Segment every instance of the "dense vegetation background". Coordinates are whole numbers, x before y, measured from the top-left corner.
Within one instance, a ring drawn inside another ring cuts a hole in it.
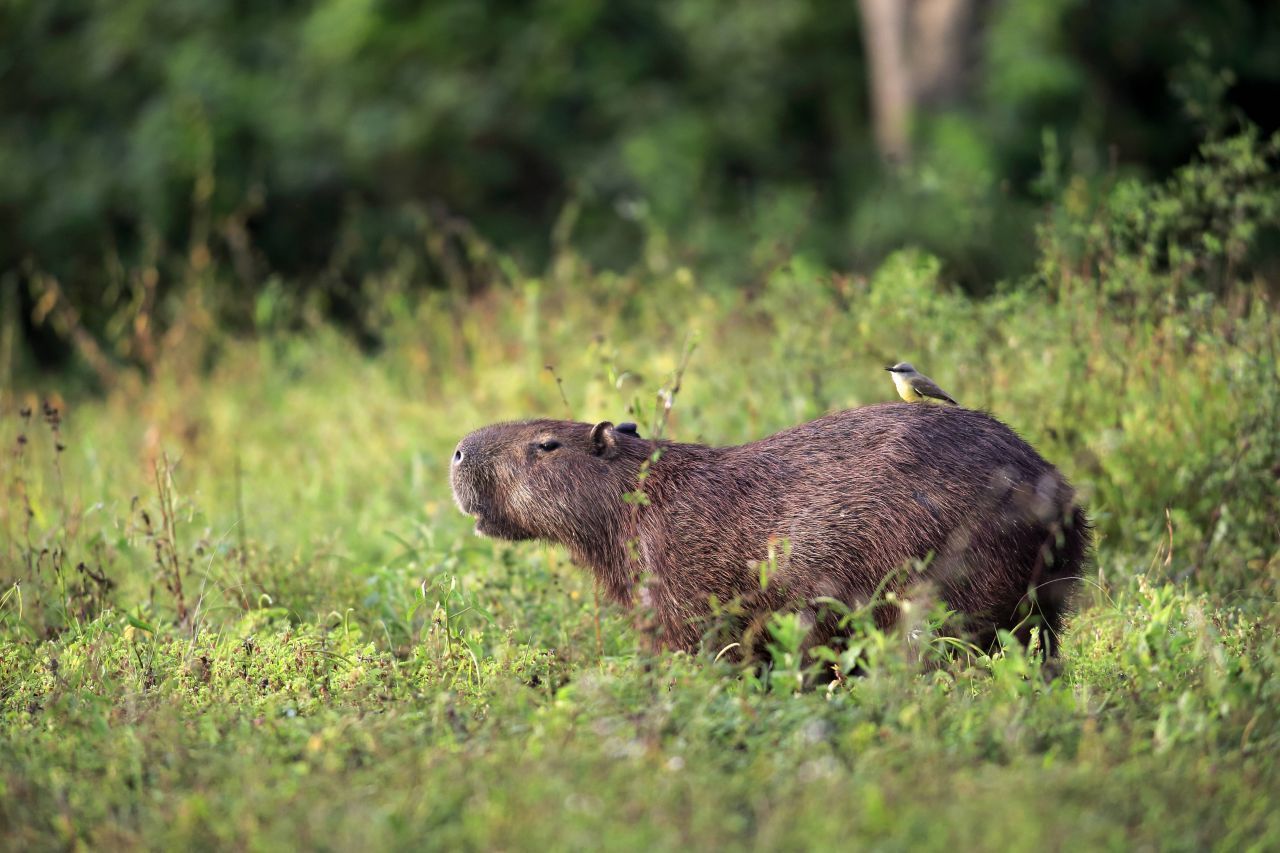
[[[903,146],[875,103],[883,46],[865,28],[884,3],[409,3],[17,2],[0,7],[0,848],[461,847],[512,849],[867,847],[881,849],[1130,848],[1256,850],[1280,848],[1280,282],[1275,249],[1280,219],[1280,30],[1272,3],[970,2],[952,85],[916,90]],[[680,439],[734,444],[834,410],[892,398],[883,364],[910,358],[958,398],[1011,424],[1075,482],[1097,530],[1095,559],[1054,665],[1015,645],[984,650],[948,643],[928,596],[902,603],[904,632],[855,621],[854,645],[833,655],[855,677],[815,688],[796,620],[775,619],[769,667],[646,651],[626,613],[600,605],[590,579],[556,547],[480,540],[448,497],[448,454],[472,426],[527,414],[634,420]]]
[[[607,2],[572,0],[532,3],[364,0],[256,4],[222,0],[14,0],[0,11],[0,269],[30,315],[53,276],[91,330],[101,333],[140,299],[129,271],[155,268],[160,299],[191,269],[218,269],[227,300],[219,319],[245,324],[247,297],[279,282],[317,292],[327,311],[373,343],[379,329],[364,313],[363,280],[395,270],[421,287],[482,287],[493,279],[492,259],[475,241],[489,242],[526,274],[539,274],[558,249],[569,243],[599,269],[631,269],[658,243],[701,271],[741,283],[798,252],[836,268],[866,269],[905,243],[925,248],[944,260],[950,279],[976,294],[1033,269],[1033,214],[1069,176],[1094,184],[1132,175],[1160,179],[1191,157],[1202,139],[1248,120],[1267,133],[1280,128],[1280,7],[1266,0],[1153,0],[1122,4],[1084,0],[903,0],[909,11],[954,10],[958,24],[930,42],[916,27],[906,39],[910,150],[877,149],[873,40],[863,20],[884,0]],[[42,363],[70,355],[64,339],[27,324]]]

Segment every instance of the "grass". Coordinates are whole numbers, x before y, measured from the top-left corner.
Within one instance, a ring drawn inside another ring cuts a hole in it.
[[[479,296],[415,295],[394,279],[369,283],[383,346],[369,355],[301,306],[260,303],[254,334],[232,334],[211,321],[217,288],[195,287],[173,305],[155,356],[100,395],[72,393],[59,377],[13,381],[0,395],[4,501],[0,519],[0,845],[13,849],[226,847],[604,849],[716,847],[1275,849],[1280,843],[1280,546],[1280,404],[1275,307],[1261,279],[1190,288],[1162,258],[1145,263],[1065,229],[1042,235],[1042,276],[978,302],[950,290],[932,258],[904,251],[867,278],[830,274],[796,259],[746,288],[721,287],[663,257],[628,275],[598,273],[566,255],[545,280],[522,278]],[[678,439],[736,444],[831,410],[891,398],[883,363],[909,358],[967,405],[988,409],[1013,426],[1078,485],[1098,530],[1095,566],[1067,632],[1057,679],[1017,646],[922,667],[899,635],[865,632],[866,675],[824,687],[797,689],[805,664],[782,655],[769,673],[682,654],[648,655],[624,613],[598,605],[590,580],[556,547],[479,540],[448,497],[447,459],[460,434],[487,421],[534,415],[659,422]],[[692,347],[677,395],[673,379]]]

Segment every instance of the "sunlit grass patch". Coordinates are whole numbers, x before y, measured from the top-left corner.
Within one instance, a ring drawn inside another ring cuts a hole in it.
[[[384,281],[382,350],[370,355],[324,322],[266,323],[251,337],[209,328],[173,339],[152,373],[98,395],[65,394],[46,376],[0,393],[0,828],[13,847],[467,846],[488,848],[783,847],[1127,847],[1263,849],[1280,845],[1279,717],[1280,393],[1273,294],[1262,281],[1211,281],[1194,293],[1185,279],[1199,270],[1100,253],[1083,261],[1045,239],[1040,276],[976,302],[953,290],[935,259],[905,250],[867,278],[833,274],[797,258],[749,287],[727,288],[680,267],[604,275],[571,257],[547,281],[521,280],[474,298],[437,294],[411,299],[407,282]],[[651,652],[626,612],[601,604],[590,579],[558,547],[480,539],[448,495],[448,457],[461,434],[487,422],[538,415],[639,422],[641,431],[720,444],[742,442],[839,408],[893,399],[882,365],[908,357],[968,406],[987,409],[1022,434],[1078,486],[1098,533],[1094,560],[1055,663],[1010,641],[987,651],[948,642],[930,601],[900,601],[908,630],[881,631],[858,615],[853,643],[818,660],[803,657],[803,621],[781,615],[769,627],[770,662]],[[840,666],[840,679],[814,684],[821,664]]]

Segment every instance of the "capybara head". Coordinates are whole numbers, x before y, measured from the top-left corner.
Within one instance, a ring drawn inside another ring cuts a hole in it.
[[[544,539],[592,550],[622,524],[623,494],[636,488],[636,474],[652,445],[639,437],[634,424],[590,423],[550,420],[533,420],[492,425],[470,433],[456,446],[451,465],[451,486],[458,507],[477,519],[476,532],[509,540]]]

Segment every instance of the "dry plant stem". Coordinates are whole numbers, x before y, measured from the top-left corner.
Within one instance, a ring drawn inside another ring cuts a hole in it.
[[[670,388],[661,388],[657,395],[657,408],[652,432],[655,443],[661,441],[668,425],[671,411],[682,386],[683,378],[698,344],[692,335],[687,335],[681,359],[674,374]],[[634,492],[635,500],[631,501],[630,520],[632,530],[639,530],[639,512],[644,496],[644,483],[647,478],[652,465],[661,456],[661,450],[655,450],[654,454],[642,463],[637,474],[636,485]],[[639,540],[633,539],[628,543],[627,552],[633,565],[633,578],[639,579],[640,571]]]
[[[599,581],[593,578],[593,619],[597,653],[598,660],[603,658],[603,642],[601,624],[601,608],[599,588]]]
[[[23,423],[15,451],[16,463],[13,485],[16,497],[14,504],[20,506],[23,517],[23,534],[25,545],[24,560],[29,578],[34,576],[34,566],[32,560],[34,550],[31,539],[31,526],[34,513],[31,505],[26,470],[26,448],[30,424],[31,412],[30,408],[24,408],[21,412]]]
[[[167,552],[157,543],[158,562],[167,575],[166,584],[173,595],[179,624],[185,625],[188,620],[188,613],[183,591],[181,566],[178,551],[173,496],[172,467],[166,452],[160,461],[153,463],[154,475],[162,518],[162,541],[167,540]]]
[[[65,496],[65,486],[60,462],[61,456],[65,449],[61,437],[61,414],[58,408],[46,401],[43,407],[44,419],[49,428],[54,448],[53,463],[60,515],[64,529],[68,527],[69,521]]]
[[[574,420],[572,408],[568,400],[564,387],[563,380],[556,370],[555,366],[551,364],[547,364],[543,368],[550,373],[556,383],[560,397],[565,409],[567,420]]]
[[[599,587],[599,581],[593,576],[593,618],[597,655],[597,659],[602,659],[604,655],[601,619],[601,607]],[[550,373],[556,383],[560,397],[565,409],[567,419],[574,420],[573,411],[566,394],[563,381],[553,364],[545,364],[544,369]]]
[[[96,340],[85,328],[73,303],[64,297],[57,279],[51,276],[42,276],[37,280],[43,294],[36,306],[37,322],[52,313],[57,323],[71,339],[82,357],[97,374],[104,387],[115,387],[117,372]]]
[[[242,608],[246,611],[250,609],[246,587],[248,578],[247,565],[247,537],[246,526],[247,518],[244,510],[243,495],[243,472],[241,456],[237,453],[235,460],[235,513],[238,544],[238,560],[240,572],[239,582],[234,586],[237,590]]]
[[[17,275],[15,271],[0,277],[0,411],[4,408],[9,400],[16,396],[14,383],[16,343],[19,309]]]
[[[653,441],[659,441],[663,438],[668,425],[671,411],[682,386],[682,381],[693,354],[697,348],[697,341],[691,336],[687,336],[683,349],[681,360],[676,369],[670,389],[661,389],[657,395],[658,409],[655,419]]]
[[[154,378],[156,374],[157,352],[154,336],[154,312],[159,274],[154,266],[149,266],[135,277],[141,290],[141,302],[133,322],[133,350],[144,366],[148,376]]]

